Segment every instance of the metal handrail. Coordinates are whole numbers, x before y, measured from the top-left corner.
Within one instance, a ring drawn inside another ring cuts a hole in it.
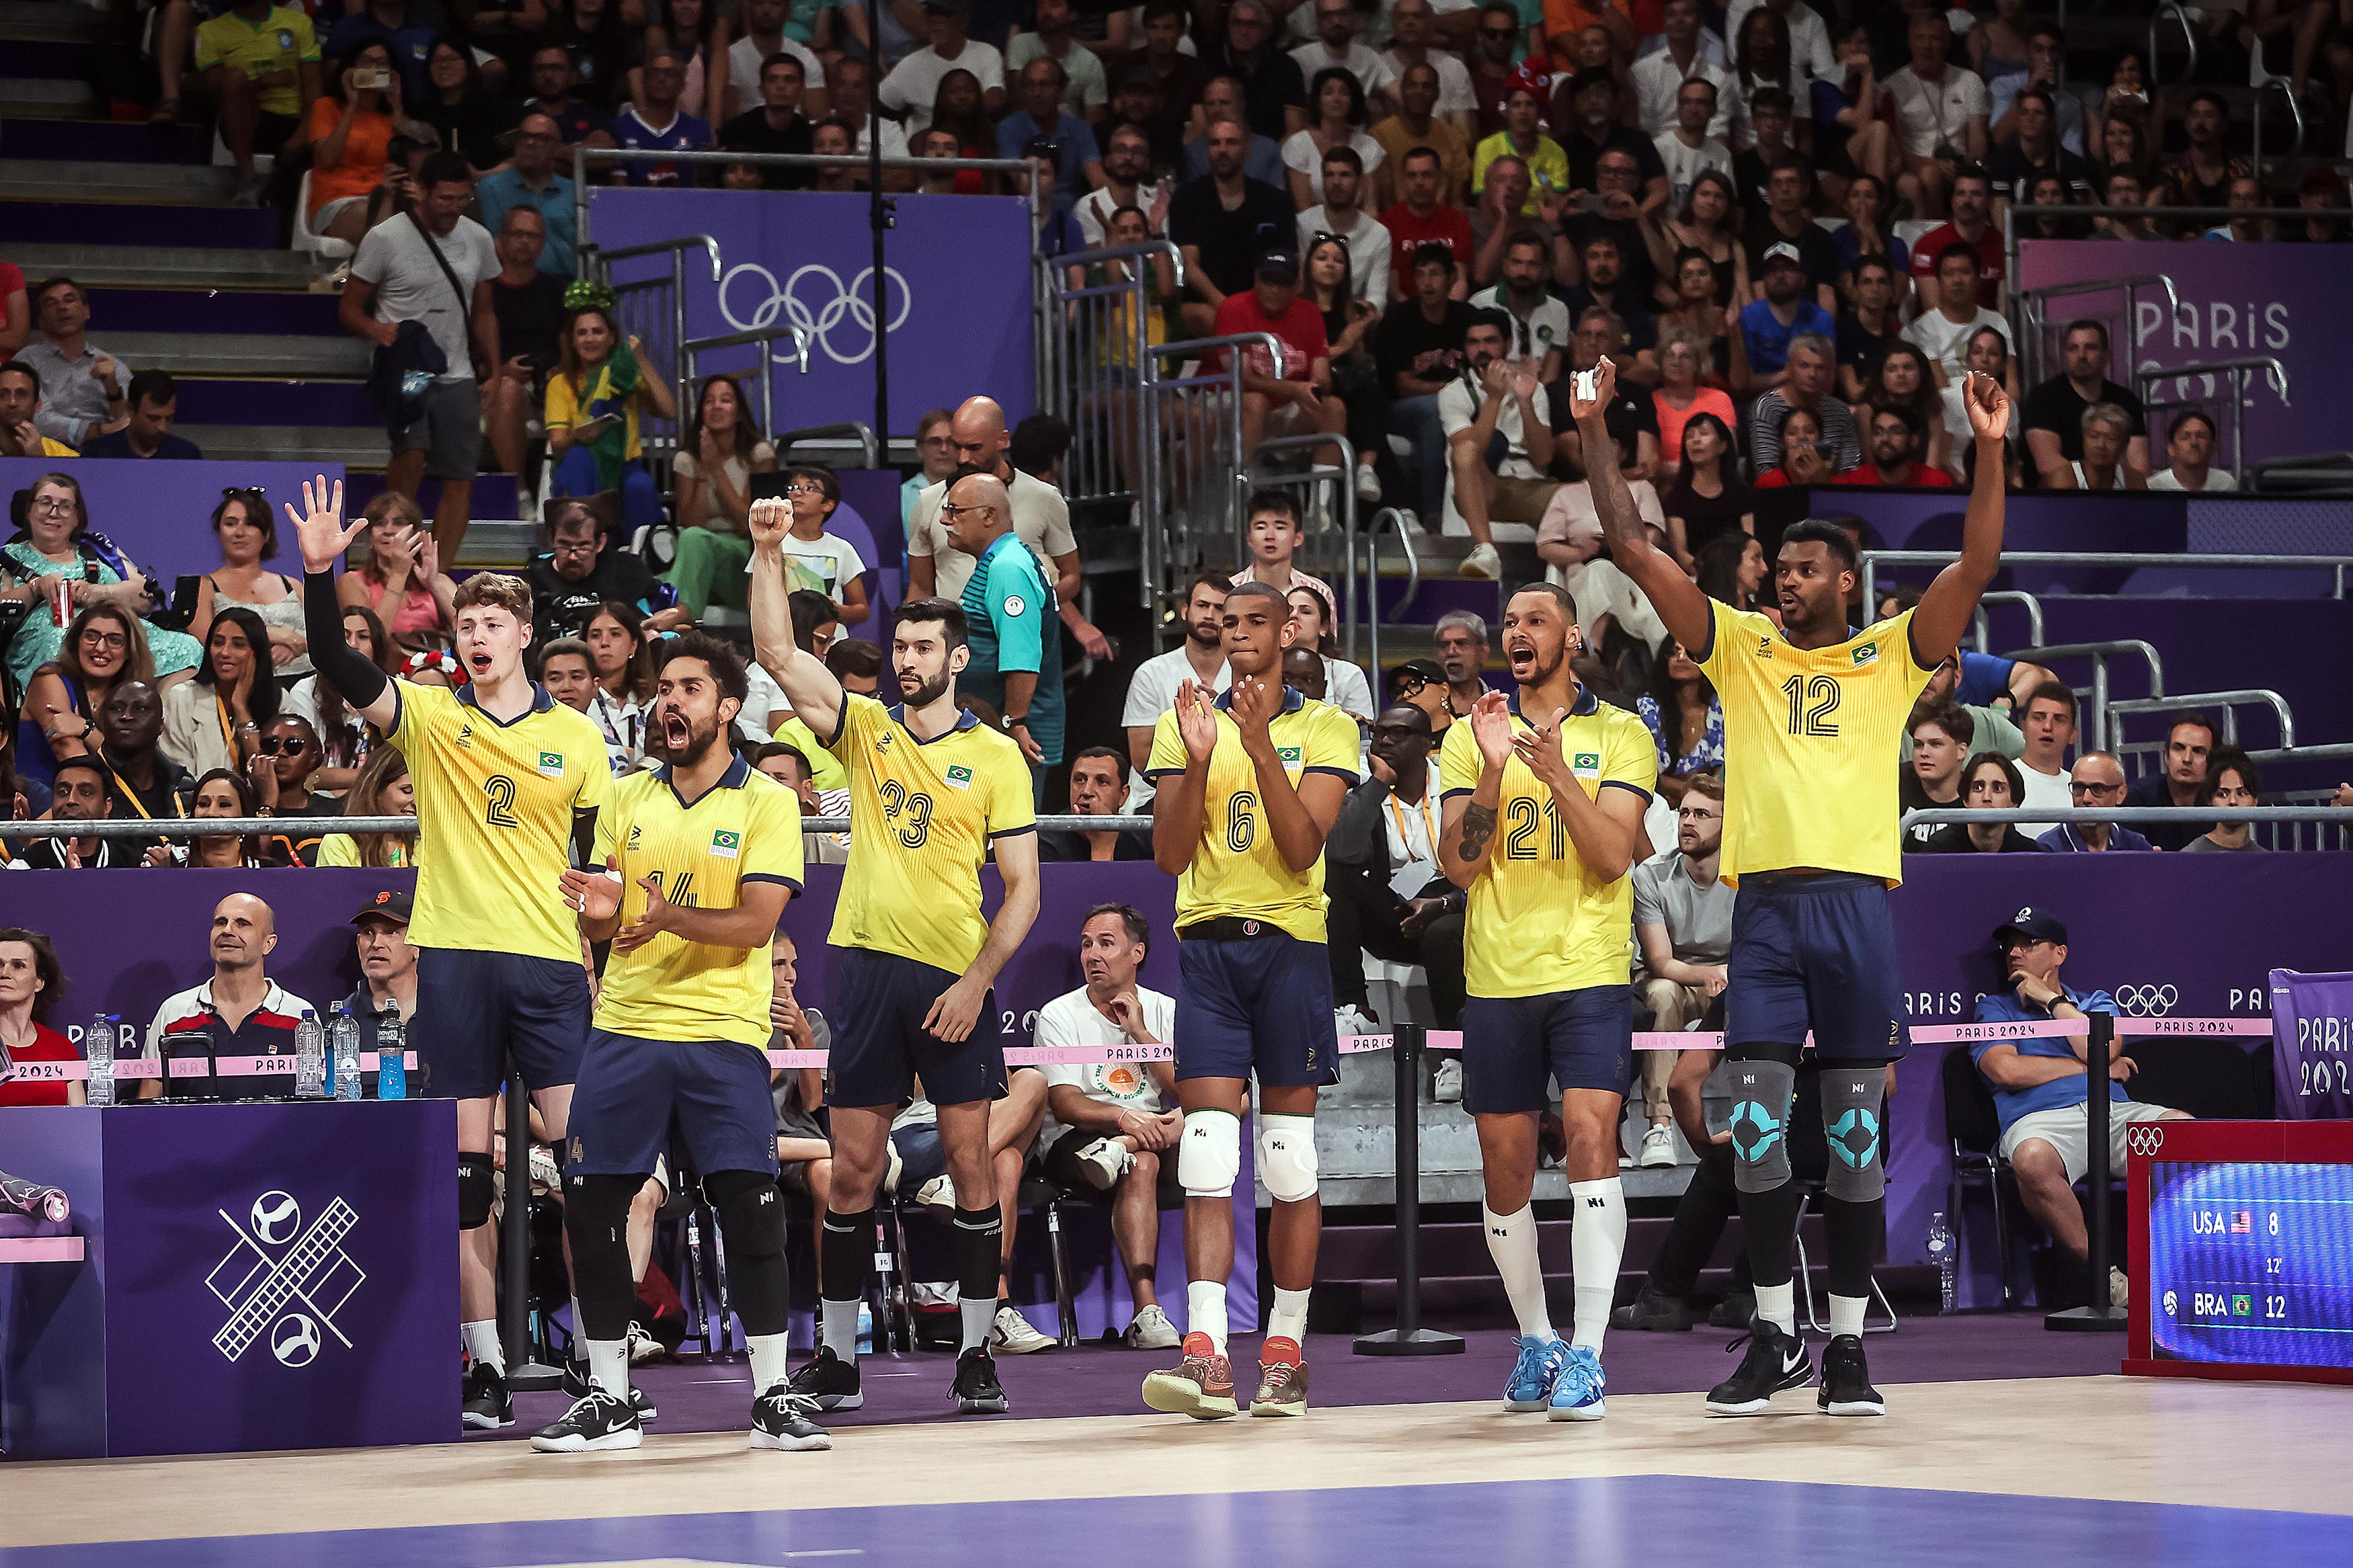
[[[2244,423],[2248,374],[2262,370],[2284,405],[2289,398],[2288,374],[2284,364],[2275,356],[2254,355],[2161,367],[2145,363],[2133,370],[2137,389],[2146,407],[2203,406],[2196,398],[2186,398],[2173,402],[2156,402],[2150,394],[2158,382],[2185,380],[2193,375],[2228,374],[2231,392],[2232,462],[2235,467],[2245,468]]]
[[[1986,608],[1988,605],[2019,605],[2026,610],[2029,620],[2031,642],[2040,645],[2044,636],[2044,622],[2040,601],[2034,594],[2020,590],[1999,590],[1983,593],[1973,616],[1973,626],[1978,652],[1990,652],[1990,628]],[[2025,657],[2012,654],[2013,658]]]
[[[2188,61],[2182,81],[2195,80],[2199,53],[2195,30],[2185,8],[2175,0],[2164,0],[2152,13],[2150,17],[2146,67],[2150,78],[2149,85],[2153,89],[2162,85],[2158,81],[2158,39],[2161,23],[2169,17],[2180,26],[2188,55]]]
[[[771,437],[771,442],[780,456],[802,441],[814,441],[834,437],[848,437],[858,442],[862,460],[861,467],[871,469],[882,466],[881,444],[872,427],[861,422],[851,421],[797,427]]]
[[[576,255],[582,262],[592,256],[607,267],[614,261],[668,252],[679,252],[696,247],[704,249],[711,265],[713,283],[720,280],[723,269],[721,247],[715,238],[707,235],[695,235],[671,240],[650,242],[612,248],[602,247],[592,243],[579,246]]]
[[[2089,710],[2087,731],[2094,737],[2106,737],[2110,700],[2108,659],[2129,653],[2145,658],[2148,671],[2149,695],[2154,699],[2164,695],[2164,679],[2161,657],[2153,645],[2142,639],[2116,639],[2108,641],[2038,647],[2010,652],[2006,658],[2043,665],[2089,658],[2093,666],[2090,691],[2082,694]]]
[[[92,820],[52,819],[0,824],[0,837],[26,839],[55,837],[133,838],[240,837],[283,833],[297,826],[305,837],[337,833],[355,835],[384,833],[416,835],[420,827],[416,816],[358,816],[122,819]],[[1038,816],[1036,825],[1044,831],[1150,830],[1154,819],[1149,816],[1107,816],[1061,815]],[[851,818],[845,816],[804,816],[799,824],[805,832],[846,833],[851,831]]]
[[[1272,363],[1279,364],[1284,347],[1271,331],[1250,331],[1144,345],[1143,377],[1148,388],[1214,387],[1231,392],[1229,405],[1222,411],[1236,460],[1224,500],[1227,520],[1238,553],[1243,546],[1240,502],[1247,479],[1241,459],[1241,386],[1239,357],[1231,351],[1255,346],[1266,348]],[[1164,363],[1181,367],[1187,359],[1198,359],[1219,350],[1228,351],[1228,363],[1221,373],[1165,378],[1160,372]],[[1147,534],[1156,524],[1148,515],[1144,521]]]
[[[2146,552],[2005,552],[2000,559],[2001,565],[2064,565],[2146,569],[2167,568],[2265,569],[2327,569],[2335,574],[2336,586],[2331,597],[2344,597],[2345,571],[2353,565],[2353,555],[2330,555],[2221,553],[2174,553]],[[1862,552],[1859,560],[1865,605],[1876,603],[1876,568],[1879,564],[1900,565],[1944,564],[1958,558],[1957,551],[1875,550]]]
[[[2306,129],[2302,110],[2289,79],[2268,74],[2255,89],[2253,115],[2251,163],[2259,175],[2263,168],[2263,134],[2264,104],[2275,89],[2285,100],[2295,138],[2290,150],[2291,155],[2303,148]]]
[[[1367,585],[1366,605],[1370,656],[1369,666],[1377,680],[1380,673],[1380,629],[1383,620],[1377,603],[1377,541],[1385,521],[1395,527],[1408,570],[1408,580],[1405,593],[1391,613],[1402,624],[1404,614],[1419,595],[1422,574],[1412,527],[1404,510],[1386,506],[1374,513],[1365,529],[1365,548]]]
[[[2042,336],[2047,324],[2045,307],[2050,300],[2119,290],[2124,294],[2126,334],[2111,334],[2113,361],[2116,342],[2129,337],[2137,289],[2154,287],[2162,289],[2167,303],[2167,321],[2174,320],[2179,312],[2179,299],[2169,278],[2160,274],[2138,274],[2058,284],[2016,293],[2013,297],[2013,342],[2021,362],[2021,381],[2031,385],[2045,379]],[[2011,206],[2004,233],[2010,277],[2016,278],[2021,226],[2016,220],[2017,215],[2043,213],[2059,209]],[[2096,209],[2072,208],[2063,210],[2080,213]]]
[[[1903,813],[1901,826],[2038,823],[2093,824],[2176,823],[2213,824],[2223,813],[2217,806],[2035,807],[1985,809],[1952,806],[1913,808]],[[2229,808],[2226,815],[2231,822],[2332,821],[2353,824],[2353,807],[2285,805]]]
[[[2105,748],[2113,752],[2123,749],[2120,719],[2144,713],[2169,713],[2194,708],[2221,708],[2223,742],[2237,743],[2236,709],[2240,706],[2269,707],[2279,726],[2281,750],[2295,750],[2293,716],[2283,695],[2270,689],[2232,689],[2109,701],[2105,710],[2111,728],[2105,732],[2114,743]]]
[[[797,325],[782,324],[682,342],[679,358],[681,386],[680,406],[682,413],[702,377],[701,356],[733,347],[761,345],[757,379],[760,405],[759,431],[773,430],[775,424],[773,366],[776,357],[765,346],[779,339],[789,339],[793,345],[795,367],[802,376],[808,373],[808,332]]]

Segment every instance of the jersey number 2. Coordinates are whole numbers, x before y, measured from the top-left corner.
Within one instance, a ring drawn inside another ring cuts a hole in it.
[[[1780,688],[1788,701],[1788,732],[1796,736],[1835,737],[1839,731],[1832,719],[1841,700],[1841,689],[1836,679],[1823,673],[1810,677],[1794,676]]]
[[[515,781],[505,775],[492,775],[484,781],[486,798],[486,821],[491,826],[507,827],[519,826],[512,810],[516,791]]]

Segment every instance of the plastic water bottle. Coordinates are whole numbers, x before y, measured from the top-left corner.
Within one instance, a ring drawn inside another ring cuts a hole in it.
[[[383,1014],[378,1031],[379,1068],[377,1098],[381,1100],[398,1100],[406,1099],[405,1056],[405,1027],[396,1009],[388,1009]]]
[[[295,1032],[295,1046],[298,1097],[307,1099],[324,1098],[327,1092],[322,1029],[314,1012],[306,1008],[297,1025]]]
[[[356,1101],[363,1098],[364,1082],[360,1060],[360,1030],[357,1021],[343,1005],[338,1003],[332,1009],[328,1032],[328,1042],[332,1051],[333,1077],[333,1097],[340,1101]]]
[[[1930,1258],[1938,1267],[1941,1290],[1941,1310],[1947,1314],[1957,1310],[1957,1252],[1954,1237],[1944,1212],[1937,1211],[1933,1214],[1929,1224],[1926,1245]]]
[[[100,1015],[93,1018],[85,1037],[85,1051],[88,1066],[86,1087],[87,1104],[110,1108],[117,1103],[115,1071],[116,1030],[111,1016]]]

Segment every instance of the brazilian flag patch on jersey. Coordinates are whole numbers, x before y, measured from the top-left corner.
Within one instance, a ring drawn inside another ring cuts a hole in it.
[[[713,832],[710,853],[715,858],[731,859],[738,858],[741,843],[740,832],[722,829]]]
[[[1294,765],[1301,762],[1303,755],[1302,748],[1295,746],[1279,747],[1279,760],[1286,766]]]
[[[969,766],[958,764],[949,767],[945,775],[945,782],[951,785],[962,789],[969,789],[973,780],[973,771]]]
[[[1600,769],[1600,756],[1597,753],[1580,752],[1574,755],[1572,763],[1572,773],[1577,776],[1596,776]]]
[[[561,777],[565,770],[565,759],[561,753],[543,751],[538,754],[537,769],[543,775],[551,777]]]
[[[1857,647],[1851,651],[1852,663],[1855,667],[1861,667],[1875,662],[1879,653],[1878,646],[1874,643]]]

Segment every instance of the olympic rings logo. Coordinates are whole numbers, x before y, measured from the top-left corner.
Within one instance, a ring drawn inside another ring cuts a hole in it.
[[[2174,984],[2128,985],[2118,986],[2111,994],[2129,1016],[2157,1016],[2169,1013],[2179,1003],[2179,994]]]
[[[728,270],[719,284],[720,310],[732,329],[740,331],[765,330],[782,320],[806,335],[809,343],[839,365],[861,363],[873,355],[876,337],[872,299],[873,268],[863,268],[847,286],[833,269],[814,262],[795,269],[780,286],[774,273],[757,263],[742,263]],[[885,268],[886,333],[903,326],[912,310],[912,292],[906,279],[895,268]],[[775,363],[795,363],[788,350],[771,353]],[[765,288],[765,297],[756,297],[754,284],[737,285],[747,275]],[[831,339],[836,328],[844,328],[844,341],[839,347]]]
[[[2126,1144],[2129,1153],[2145,1156],[2153,1156],[2160,1151],[2164,1142],[2164,1133],[2160,1126],[2137,1123],[2127,1129]]]

